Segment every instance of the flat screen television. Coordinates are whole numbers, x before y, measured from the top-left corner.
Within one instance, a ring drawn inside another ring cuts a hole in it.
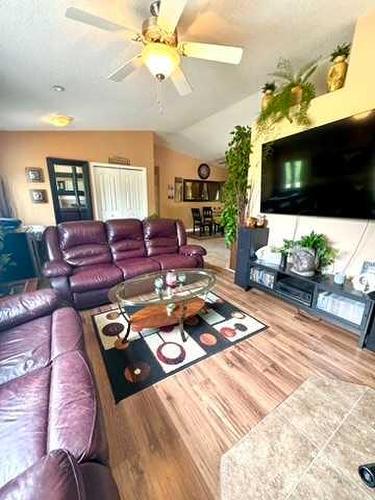
[[[262,151],[261,212],[268,213],[318,216],[363,219],[375,219],[375,111],[365,116],[357,115],[264,144]]]

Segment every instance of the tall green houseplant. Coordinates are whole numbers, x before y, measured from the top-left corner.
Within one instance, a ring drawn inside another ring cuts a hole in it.
[[[225,233],[225,241],[227,246],[231,246],[236,240],[239,225],[243,222],[247,200],[248,174],[248,170],[250,166],[251,140],[251,128],[248,126],[236,126],[231,133],[231,138],[225,156],[228,169],[228,176],[224,187],[223,198],[223,208],[221,220]]]

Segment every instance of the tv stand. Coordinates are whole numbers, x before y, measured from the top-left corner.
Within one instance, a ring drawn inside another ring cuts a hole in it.
[[[249,258],[248,265],[249,272],[245,281],[241,275],[240,283],[235,277],[235,282],[245,289],[256,288],[284,300],[289,303],[294,305],[309,314],[346,329],[358,335],[360,348],[364,348],[366,336],[370,329],[372,318],[374,314],[374,300],[367,295],[354,289],[350,282],[341,286],[334,283],[333,276],[317,274],[312,277],[305,277],[292,272],[290,265],[285,269],[262,261]]]

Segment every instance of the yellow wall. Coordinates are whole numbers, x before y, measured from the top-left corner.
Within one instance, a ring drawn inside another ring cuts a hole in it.
[[[149,212],[155,212],[154,161],[154,132],[134,132],[130,131],[112,132],[70,132],[60,131],[58,132],[0,132],[0,175],[4,178],[11,196],[12,203],[16,210],[17,215],[26,224],[54,224],[55,221],[46,163],[46,156],[101,162],[105,164],[110,156],[120,155],[130,159],[132,165],[147,167],[148,182]],[[45,180],[42,184],[32,183],[27,183],[25,173],[25,167],[43,167]],[[29,189],[46,189],[48,193],[48,204],[31,204]]]
[[[199,179],[197,172],[198,166],[204,161],[177,152],[163,146],[155,145],[155,165],[159,166],[160,184],[160,217],[178,218],[182,220],[187,228],[192,228],[191,208],[207,206],[220,206],[219,202],[205,202],[201,203],[195,202],[178,202],[168,199],[168,184],[174,185],[175,177],[190,179]],[[227,169],[210,164],[211,169],[211,173],[208,180],[215,181],[224,181],[227,176]]]
[[[358,19],[354,36],[348,72],[345,87],[335,92],[320,96],[312,101],[309,113],[315,127],[375,108],[375,10],[368,15]],[[340,252],[334,271],[342,270],[348,262],[362,234],[367,222],[354,220],[310,217],[299,217],[296,238],[313,230],[326,234]],[[277,125],[275,130],[271,131],[264,137],[254,137],[253,142],[253,152],[251,156],[251,167],[249,171],[249,181],[252,186],[252,193],[250,209],[252,215],[258,214],[260,210],[261,147],[262,143],[301,131],[298,127],[286,121]],[[292,238],[297,221],[296,216],[268,215],[270,234],[270,245],[279,245],[283,238]],[[361,268],[363,260],[375,260],[375,221],[371,221],[368,227],[363,240],[356,255],[346,273],[352,275],[358,273]]]

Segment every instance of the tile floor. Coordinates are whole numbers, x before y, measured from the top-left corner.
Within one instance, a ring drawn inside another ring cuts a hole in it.
[[[200,245],[204,247],[207,251],[207,255],[204,261],[211,265],[219,267],[223,269],[227,269],[229,265],[230,251],[225,245],[224,238],[220,238],[199,240],[191,238],[188,238],[188,244],[196,245]]]

